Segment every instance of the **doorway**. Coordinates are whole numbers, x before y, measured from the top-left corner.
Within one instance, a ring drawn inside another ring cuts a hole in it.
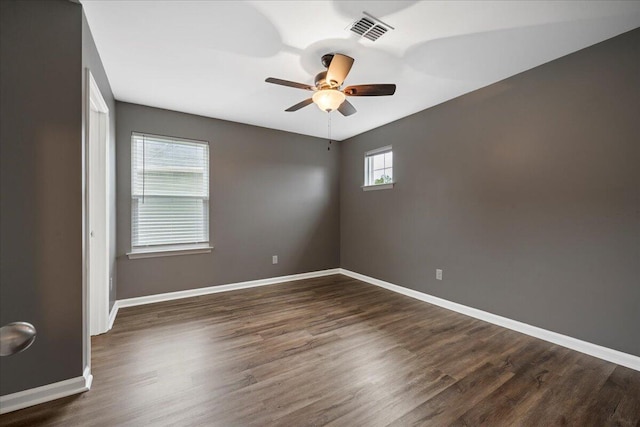
[[[109,248],[110,225],[109,210],[109,109],[90,71],[87,70],[88,97],[86,115],[86,144],[87,212],[86,226],[87,240],[86,275],[87,279],[87,316],[89,335],[98,335],[108,331],[109,319],[110,265]]]

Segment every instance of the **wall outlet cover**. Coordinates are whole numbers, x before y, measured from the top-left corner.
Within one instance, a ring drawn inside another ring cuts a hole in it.
[[[443,270],[441,269],[436,269],[436,279],[439,280],[443,280]]]
[[[272,258],[272,264],[278,264],[278,257],[277,255],[273,255]]]

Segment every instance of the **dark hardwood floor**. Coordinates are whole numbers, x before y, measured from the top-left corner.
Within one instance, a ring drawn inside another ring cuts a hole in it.
[[[640,426],[640,373],[555,345],[381,289],[343,276],[338,275],[124,309],[120,311],[113,330],[92,340],[93,387],[90,392],[0,416],[2,426],[27,425],[93,426],[194,425],[231,426],[309,426],[506,425]]]

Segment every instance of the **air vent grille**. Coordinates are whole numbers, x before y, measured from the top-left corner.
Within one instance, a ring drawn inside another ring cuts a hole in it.
[[[352,25],[351,30],[352,31],[362,36],[368,32],[375,24],[375,23],[367,18],[361,18],[360,20],[356,22]]]
[[[366,33],[363,36],[370,40],[374,41],[376,40],[387,32],[387,29],[383,27],[380,25],[376,25],[373,27]]]
[[[350,29],[353,32],[368,40],[375,41],[387,32],[388,30],[393,28],[383,23],[365,12],[368,17],[363,17],[357,21],[353,23]]]

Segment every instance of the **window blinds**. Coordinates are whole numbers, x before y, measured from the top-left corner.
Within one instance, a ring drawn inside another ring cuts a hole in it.
[[[209,242],[209,147],[207,143],[153,135],[132,133],[132,170],[131,174],[132,196],[132,249],[163,246],[203,244]]]

